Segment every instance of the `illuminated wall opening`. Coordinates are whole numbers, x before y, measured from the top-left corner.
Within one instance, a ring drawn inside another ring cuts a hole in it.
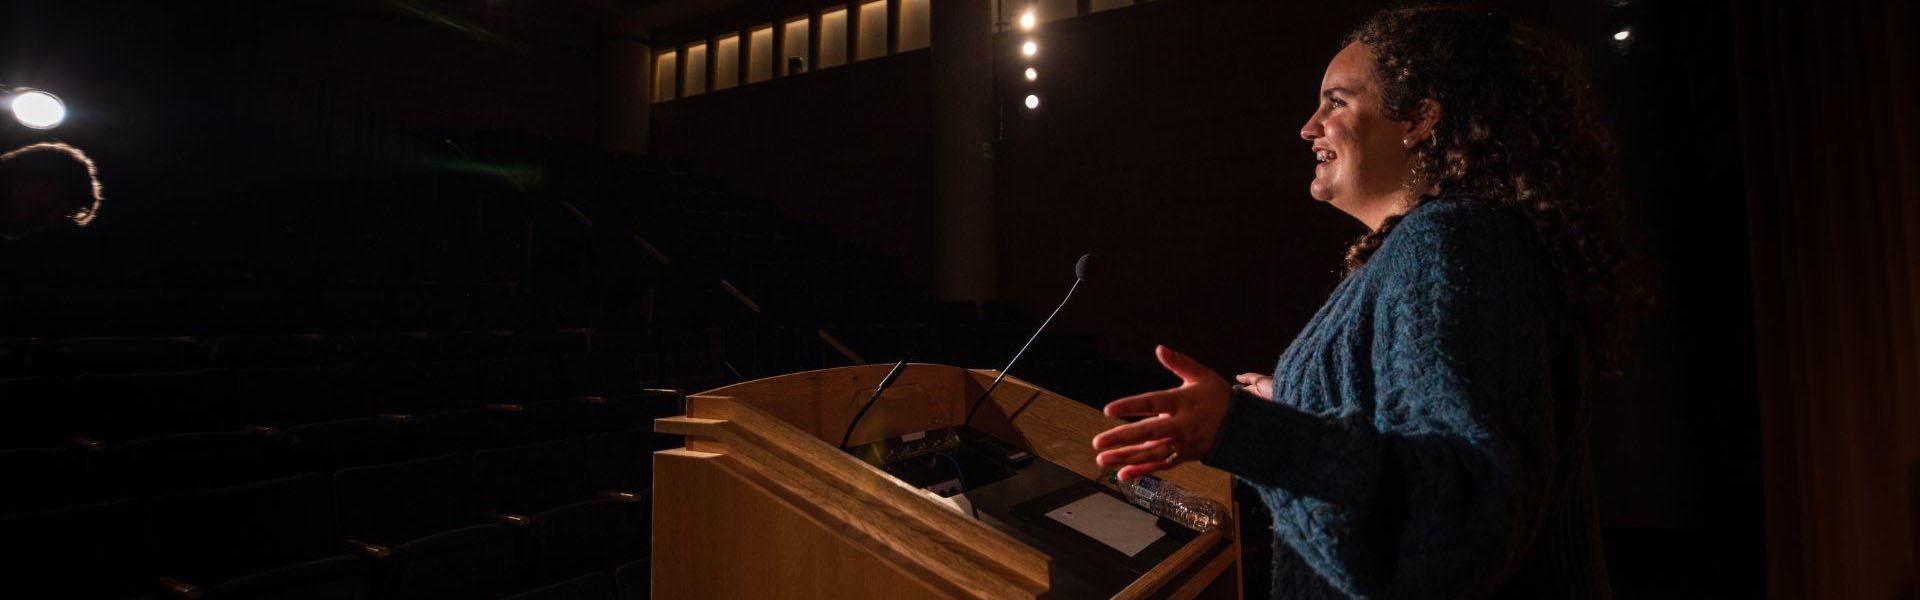
[[[738,34],[719,38],[715,44],[714,56],[710,59],[714,61],[714,76],[713,89],[717,91],[734,87],[738,84],[739,67],[740,41]]]
[[[1043,23],[1077,16],[1077,0],[1040,0],[1036,3],[1037,15],[1037,20]],[[1018,13],[1013,16],[1017,19]]]
[[[707,90],[707,46],[705,42],[685,47],[685,71],[683,96],[691,96],[701,94]]]
[[[1133,0],[1091,0],[1090,12],[1097,12],[1133,5]]]
[[[809,20],[806,16],[787,21],[783,26],[784,30],[784,49],[777,66],[782,74],[790,75],[796,73],[806,71],[809,60]],[[788,64],[793,57],[801,58],[798,70],[790,70]]]
[[[755,83],[771,79],[773,72],[773,28],[769,26],[763,26],[750,32],[748,44],[748,53],[750,58],[748,70],[748,83]]]
[[[876,0],[859,5],[859,24],[856,60],[866,60],[885,56],[887,52],[888,20],[887,0]]]
[[[656,57],[654,75],[654,102],[661,102],[674,99],[677,93],[677,53],[671,51],[659,53]]]
[[[819,54],[816,58],[817,68],[828,68],[847,63],[847,10],[841,9],[821,14],[820,20],[820,43]]]
[[[901,0],[899,20],[899,38],[896,51],[903,52],[929,47],[930,43],[930,0]]]

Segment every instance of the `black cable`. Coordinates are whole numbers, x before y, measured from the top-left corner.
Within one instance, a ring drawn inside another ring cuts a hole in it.
[[[897,362],[876,388],[871,397],[850,422],[838,447],[845,450],[851,434],[857,424],[877,401],[885,390],[890,387],[904,368],[907,360],[903,359]]]

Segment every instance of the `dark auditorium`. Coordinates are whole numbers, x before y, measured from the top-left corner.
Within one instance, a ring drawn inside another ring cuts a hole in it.
[[[1901,0],[326,0],[4,0],[0,14],[0,598],[98,600],[1635,599],[1920,600],[1920,3]]]

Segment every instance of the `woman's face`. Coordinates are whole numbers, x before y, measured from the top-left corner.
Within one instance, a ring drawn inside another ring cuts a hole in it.
[[[1342,49],[1328,65],[1321,84],[1318,108],[1301,130],[1301,137],[1311,143],[1318,164],[1308,191],[1314,199],[1330,203],[1350,213],[1356,208],[1388,198],[1403,188],[1410,168],[1410,155],[1403,141],[1411,132],[1411,122],[1391,120],[1384,112],[1371,48],[1355,42]]]

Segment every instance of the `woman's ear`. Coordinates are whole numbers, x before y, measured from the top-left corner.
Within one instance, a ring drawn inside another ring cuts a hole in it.
[[[1442,114],[1442,108],[1438,102],[1432,99],[1422,99],[1416,109],[1414,117],[1407,125],[1407,130],[1403,139],[1403,145],[1408,148],[1412,147],[1430,139],[1436,125]]]

